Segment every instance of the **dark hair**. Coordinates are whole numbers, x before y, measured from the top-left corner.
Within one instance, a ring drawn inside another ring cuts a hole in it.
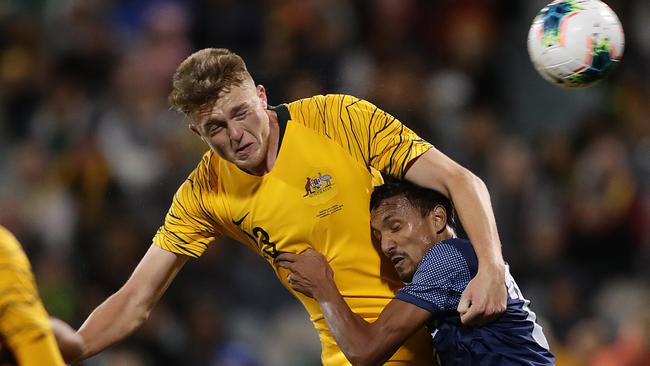
[[[392,197],[401,196],[405,197],[414,208],[418,209],[423,217],[433,210],[438,205],[443,206],[447,214],[447,225],[456,228],[455,211],[451,202],[446,196],[435,190],[422,187],[405,180],[400,180],[390,177],[384,177],[384,184],[376,187],[372,193],[370,201],[370,210],[374,210],[385,200]]]
[[[173,77],[172,84],[173,89],[169,97],[169,102],[173,108],[188,115],[217,98],[221,92],[228,92],[232,86],[240,85],[249,75],[245,63],[241,57],[228,49],[220,48],[207,48],[196,52],[183,61],[177,69]]]

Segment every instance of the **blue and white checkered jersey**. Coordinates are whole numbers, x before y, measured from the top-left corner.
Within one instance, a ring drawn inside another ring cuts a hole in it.
[[[505,284],[509,293],[506,312],[497,320],[487,325],[479,327],[468,327],[461,324],[457,308],[463,291],[478,269],[478,260],[470,242],[466,240],[454,238],[443,241],[435,245],[426,253],[416,271],[411,282],[397,292],[396,298],[415,305],[433,313],[428,325],[439,362],[443,365],[554,365],[554,357],[550,351],[541,327],[536,322],[536,315],[529,308],[530,301],[524,299],[506,264]]]

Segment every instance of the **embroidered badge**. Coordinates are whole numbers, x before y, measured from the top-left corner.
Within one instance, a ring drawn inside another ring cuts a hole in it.
[[[304,179],[304,188],[302,197],[306,199],[309,204],[314,205],[319,205],[327,202],[335,196],[337,192],[337,186],[335,177],[332,175],[323,171],[317,171],[313,174],[311,174]]]

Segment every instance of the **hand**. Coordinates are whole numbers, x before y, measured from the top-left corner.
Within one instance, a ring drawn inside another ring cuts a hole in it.
[[[53,333],[60,351],[66,363],[70,363],[79,358],[83,353],[83,339],[75,330],[62,320],[52,317],[50,317],[51,324]]]
[[[505,284],[504,267],[495,266],[486,271],[482,271],[481,266],[476,276],[471,280],[462,294],[457,310],[460,314],[461,322],[466,325],[477,326],[483,325],[496,319],[505,312],[507,303],[507,293]]]
[[[292,289],[305,295],[317,299],[321,293],[335,287],[333,279],[333,272],[327,260],[323,255],[312,249],[308,249],[300,254],[286,253],[282,253],[275,259],[275,263],[280,267],[288,269],[291,273],[287,276],[287,280]]]

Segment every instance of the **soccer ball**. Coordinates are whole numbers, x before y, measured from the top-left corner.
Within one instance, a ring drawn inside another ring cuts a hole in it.
[[[530,28],[528,36],[528,50],[531,61],[543,78],[554,84],[571,88],[587,87],[601,80],[612,71],[621,60],[624,47],[624,36],[622,27],[615,13],[603,2],[596,0],[556,0],[544,7],[535,18]]]

